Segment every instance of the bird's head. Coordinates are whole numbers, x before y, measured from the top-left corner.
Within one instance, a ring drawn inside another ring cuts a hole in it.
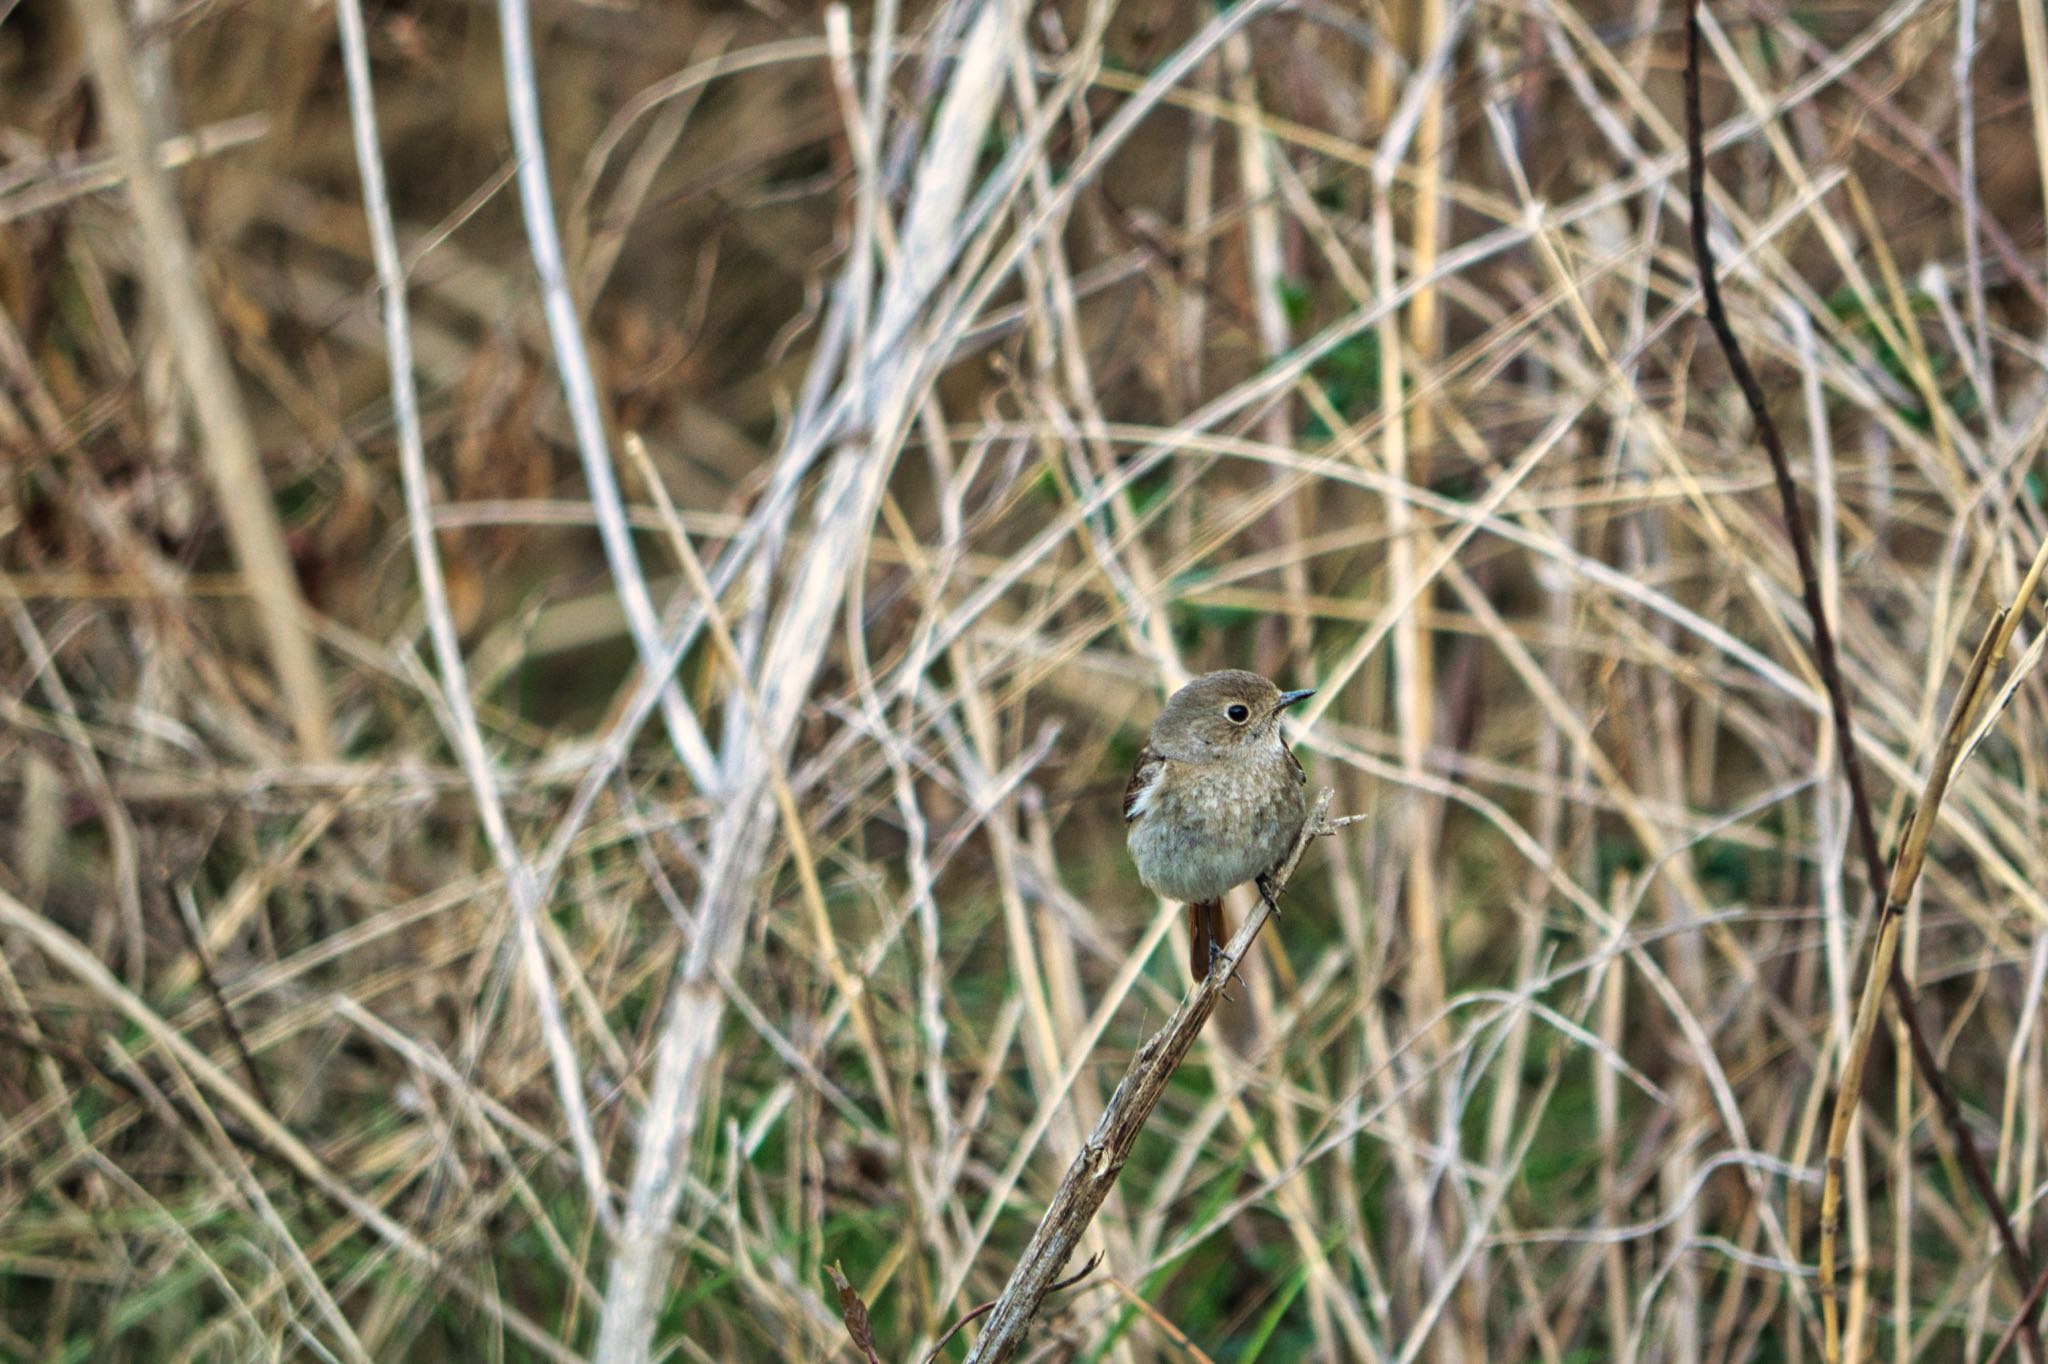
[[[1166,756],[1179,761],[1212,762],[1276,742],[1279,717],[1286,709],[1315,694],[1313,689],[1282,692],[1272,681],[1250,671],[1228,670],[1201,675],[1174,693],[1152,728],[1152,745]]]

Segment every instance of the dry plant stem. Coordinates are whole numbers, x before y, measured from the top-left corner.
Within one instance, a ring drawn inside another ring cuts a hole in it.
[[[991,1300],[970,1310],[953,1323],[924,1356],[920,1364],[935,1364],[951,1339],[967,1326],[995,1309],[1000,1300]],[[1052,1284],[1047,1295],[1064,1290],[1087,1278],[1101,1262],[1102,1254],[1099,1250],[1078,1270]]]
[[[384,309],[385,333],[410,538],[421,586],[422,604],[439,671],[450,743],[460,757],[487,837],[506,883],[516,920],[517,956],[528,984],[578,1164],[595,1217],[610,1230],[616,1219],[584,1092],[577,1056],[549,970],[539,926],[546,889],[520,848],[505,811],[495,764],[485,747],[433,537],[433,518],[413,365],[405,287],[380,150],[360,0],[340,0],[337,11],[365,212]]]
[[[1828,694],[1859,844],[1873,890],[1891,885],[1878,906],[1877,947],[1873,955],[1870,979],[1887,981],[1910,1040],[1916,1066],[1936,1100],[1972,1184],[1996,1226],[2010,1271],[2024,1292],[2034,1276],[1921,1025],[1909,986],[1896,962],[1897,873],[1907,866],[1912,842],[1902,852],[1891,879],[1886,876],[1854,736],[1852,713],[1790,464],[1758,380],[1744,356],[1720,297],[1709,236],[1701,103],[1699,0],[1686,0],[1685,94],[1692,246],[1698,261],[1705,314],[1749,407],[1771,462],[1813,632],[1813,654]],[[1839,1325],[1832,1280],[1833,1221],[1839,1210],[1839,1149],[1831,1126],[1831,1152],[1822,1215],[1822,1307],[1829,1358],[1838,1357]],[[1857,1023],[1861,1046],[1853,1042],[1835,1111],[1846,1141],[1846,1113],[1854,1112],[1868,1030],[1876,1025],[1875,990],[1867,987]],[[1959,745],[1974,711],[1985,659],[1981,650],[1970,681],[1958,699],[1947,743]],[[1913,828],[1925,826],[1918,855],[1911,855],[1913,879],[1949,772],[1939,761]],[[2024,1346],[2028,1359],[2040,1364],[2040,1343],[2029,1333]],[[1993,636],[2009,639],[2002,616],[1984,642],[1993,653]]]
[[[136,224],[140,258],[149,288],[161,308],[177,372],[191,402],[205,459],[235,556],[256,603],[277,680],[305,761],[322,764],[333,756],[329,710],[299,588],[263,472],[259,449],[224,346],[201,292],[198,260],[157,159],[160,140],[144,106],[125,24],[113,0],[74,0],[73,4],[105,123],[118,154]]]
[[[847,357],[832,408],[860,412],[862,429],[841,443],[821,472],[810,510],[815,533],[792,553],[772,619],[761,621],[759,653],[747,652],[756,705],[730,707],[721,778],[724,800],[708,831],[694,935],[681,963],[660,1030],[621,1228],[610,1262],[593,1358],[597,1364],[645,1364],[671,1261],[670,1225],[684,1188],[700,1114],[718,1065],[724,998],[716,976],[737,966],[775,828],[772,776],[791,749],[839,609],[906,428],[916,375],[907,332],[930,307],[943,284],[942,251],[974,181],[974,167],[1000,91],[998,58],[1020,15],[1006,0],[988,0],[975,8],[931,129],[902,222],[900,255],[883,286],[862,349]],[[794,429],[780,456],[770,489],[801,478],[824,435]]]
[[[12,628],[47,696],[82,777],[99,808],[113,862],[113,888],[124,935],[124,971],[131,984],[142,986],[147,962],[137,836],[127,810],[114,791],[55,660],[20,597],[10,596],[6,604]]]
[[[1687,0],[1685,81],[1691,236],[1699,271],[1705,314],[1757,425],[1758,435],[1768,455],[1800,576],[1803,598],[1813,629],[1813,654],[1827,691],[1851,802],[1851,812],[1874,889],[1884,884],[1883,862],[1853,734],[1852,711],[1839,665],[1832,631],[1821,594],[1820,581],[1789,461],[1757,377],[1751,369],[1726,314],[1718,286],[1710,240],[1700,90],[1698,0]]]
[[[633,544],[612,464],[595,380],[583,339],[579,312],[571,290],[552,205],[533,58],[530,17],[526,0],[500,0],[498,8],[509,121],[517,158],[520,201],[551,340],[600,537],[642,668],[659,668],[665,655],[661,630]],[[724,781],[694,712],[665,674],[660,706],[676,752],[700,792],[709,796],[723,791]]]
[[[1145,1125],[1180,1064],[1194,1044],[1242,958],[1269,915],[1270,904],[1262,898],[1204,978],[1191,990],[1169,1021],[1139,1049],[1094,1130],[1070,1166],[995,1305],[988,1324],[967,1356],[966,1364],[998,1364],[1011,1358],[1022,1342],[1032,1320],[1112,1187]],[[1325,788],[1319,794],[1288,858],[1270,880],[1272,901],[1279,898],[1310,842],[1354,822],[1357,815],[1331,821],[1326,816],[1335,791]]]
[[[1987,693],[1993,663],[2000,652],[2006,612],[2000,610],[1984,636],[1955,699],[1920,802],[1916,808],[1887,885],[1869,972],[1858,1008],[1829,1127],[1821,1208],[1819,1274],[1828,1359],[1840,1359],[1840,1324],[1834,1292],[1836,1249],[1842,1192],[1844,1155],[1858,1103],[1860,1081],[1876,1026],[1886,981],[1898,981],[1893,971],[1904,908],[1912,896],[1925,861],[1928,840],[1972,722]],[[2023,1286],[2033,1277],[2028,1272],[2019,1279]],[[2031,1343],[2024,1347],[2038,1360]]]
[[[53,210],[78,199],[120,186],[126,175],[118,158],[83,159],[71,156],[50,158],[42,174],[21,178],[9,177],[8,187],[0,192],[0,223],[18,221]],[[271,130],[270,119],[259,114],[225,119],[199,128],[191,133],[168,137],[157,144],[154,155],[162,169],[173,170],[261,140]]]

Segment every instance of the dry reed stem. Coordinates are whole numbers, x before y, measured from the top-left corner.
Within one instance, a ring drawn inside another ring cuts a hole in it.
[[[116,157],[87,161],[72,158],[52,158],[48,164],[23,166],[18,162],[0,177],[0,224],[33,217],[82,197],[121,186],[127,176],[123,165]],[[269,120],[261,116],[246,116],[213,122],[190,133],[166,137],[155,146],[155,160],[164,171],[175,170],[259,140],[269,131]]]
[[[814,853],[781,756],[771,753],[768,777],[784,836],[796,867],[810,926],[833,983],[848,1006],[874,1089],[881,1099],[890,1130],[902,1130],[903,1121],[863,981],[849,969],[834,934]],[[667,531],[672,552],[683,567],[691,589],[702,602],[711,637],[733,680],[733,696],[759,723],[760,703],[745,675],[743,659],[700,560],[638,435],[629,432],[621,443],[653,501]]]

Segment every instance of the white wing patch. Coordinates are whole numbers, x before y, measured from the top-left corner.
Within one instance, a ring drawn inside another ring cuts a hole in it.
[[[1166,764],[1161,761],[1151,764],[1143,784],[1125,804],[1125,823],[1131,823],[1147,812],[1164,776]]]

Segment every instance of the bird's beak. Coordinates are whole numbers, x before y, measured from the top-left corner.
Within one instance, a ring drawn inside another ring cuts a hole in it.
[[[1279,696],[1275,708],[1276,713],[1284,711],[1316,694],[1316,689],[1311,688],[1284,692]]]

